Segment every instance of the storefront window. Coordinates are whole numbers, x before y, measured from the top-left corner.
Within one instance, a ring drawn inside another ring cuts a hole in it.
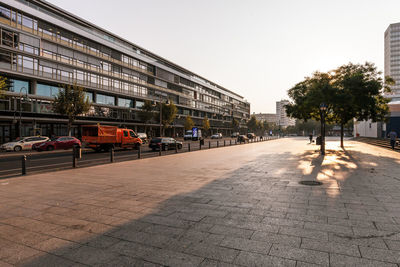
[[[93,93],[89,92],[85,92],[85,94],[87,99],[90,103],[93,102]]]

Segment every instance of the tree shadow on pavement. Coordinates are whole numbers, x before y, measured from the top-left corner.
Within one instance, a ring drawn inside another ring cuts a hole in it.
[[[395,158],[380,156],[355,150],[328,150],[324,158],[313,150],[299,154],[288,153],[272,154],[266,153],[234,171],[217,178],[194,191],[180,194],[164,199],[162,193],[144,194],[127,187],[120,199],[113,199],[100,205],[83,197],[78,203],[82,205],[55,211],[43,219],[62,228],[45,229],[49,239],[30,245],[34,249],[42,251],[21,264],[29,266],[66,266],[78,263],[94,266],[216,266],[220,263],[231,263],[244,266],[287,264],[292,265],[303,262],[326,264],[330,257],[307,258],[283,252],[292,248],[300,248],[303,238],[315,238],[323,243],[334,240],[345,245],[363,233],[354,230],[356,225],[367,232],[388,230],[383,227],[397,227],[396,217],[400,217],[400,206],[396,203],[400,198],[399,170],[392,170],[399,163]],[[378,247],[386,245],[383,236],[374,239],[358,241],[362,244]],[[303,180],[323,181],[323,186],[305,186],[298,183]],[[69,224],[57,220],[57,216],[68,216],[75,221]],[[109,192],[98,191],[99,196],[107,196]],[[378,225],[384,221],[386,225]],[[376,222],[378,215],[381,220]],[[90,237],[82,238],[86,234]]]

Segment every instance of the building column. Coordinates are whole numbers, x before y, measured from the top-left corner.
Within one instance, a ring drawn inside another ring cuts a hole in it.
[[[37,80],[31,80],[30,83],[30,90],[29,94],[36,95],[37,93]]]

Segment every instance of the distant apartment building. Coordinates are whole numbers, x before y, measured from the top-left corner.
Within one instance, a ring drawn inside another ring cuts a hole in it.
[[[277,123],[277,115],[272,113],[261,113],[257,114],[253,113],[253,114],[256,118],[258,120],[262,122],[267,121],[265,122],[272,123]]]
[[[277,125],[281,126],[281,127],[285,128],[289,126],[294,126],[295,124],[295,119],[288,117],[286,113],[285,105],[289,104],[289,101],[287,100],[276,101],[276,117]]]

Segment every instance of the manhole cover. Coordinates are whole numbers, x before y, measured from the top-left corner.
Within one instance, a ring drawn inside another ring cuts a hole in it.
[[[311,186],[318,186],[323,184],[322,182],[316,181],[300,181],[299,184]]]

